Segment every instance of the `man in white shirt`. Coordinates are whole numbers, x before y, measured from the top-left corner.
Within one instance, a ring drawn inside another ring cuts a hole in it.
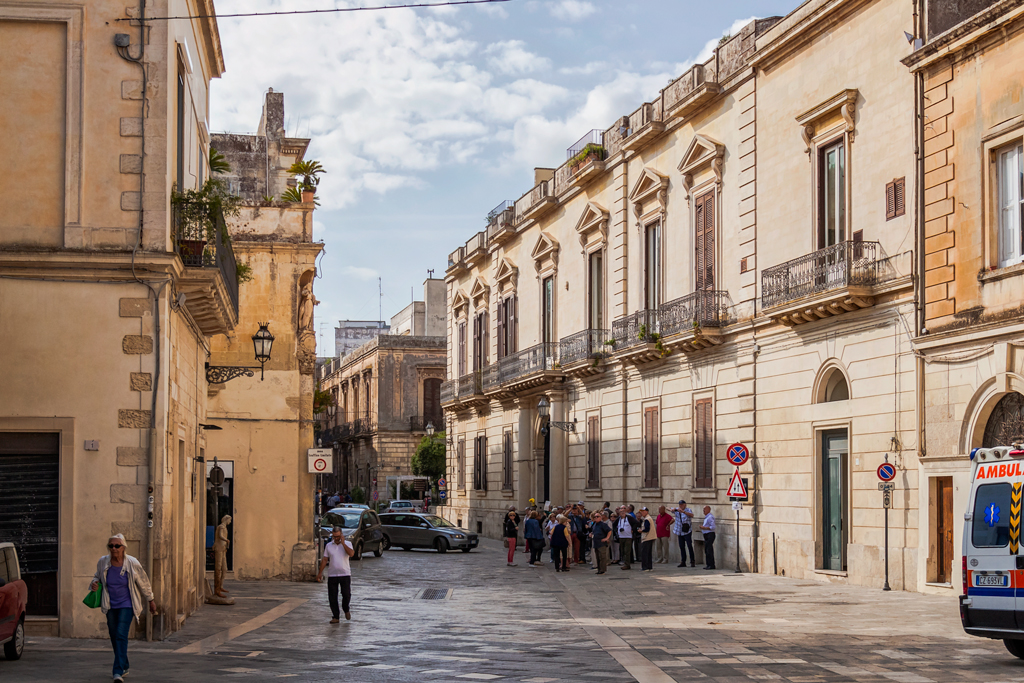
[[[345,540],[342,528],[335,526],[332,533],[332,541],[325,546],[324,555],[321,562],[316,581],[321,581],[323,571],[327,566],[329,602],[333,617],[329,623],[336,624],[340,622],[340,618],[338,599],[338,591],[340,586],[342,597],[341,609],[344,613],[346,620],[351,620],[351,615],[349,610],[351,595],[351,572],[349,558],[355,554],[351,542]]]
[[[714,550],[714,543],[716,536],[716,528],[715,519],[711,511],[711,506],[704,506],[703,510],[705,517],[701,526],[704,542],[704,550],[706,562],[705,570],[712,570],[716,569],[715,565]]]
[[[636,528],[637,522],[626,514],[626,510],[625,506],[620,506],[620,517],[617,524],[617,534],[619,541],[621,564],[621,570],[629,570],[632,558],[633,539]]]

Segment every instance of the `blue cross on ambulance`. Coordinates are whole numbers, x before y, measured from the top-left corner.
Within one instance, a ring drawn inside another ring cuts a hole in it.
[[[965,519],[962,560],[963,594],[960,598],[960,613],[963,626],[967,634],[1002,640],[1010,653],[1024,660],[1024,551],[1021,547],[1021,503],[1024,480],[1024,448],[1013,446],[972,450],[972,485]]]

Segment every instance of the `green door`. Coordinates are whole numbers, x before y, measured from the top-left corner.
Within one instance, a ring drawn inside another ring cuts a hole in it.
[[[845,529],[844,511],[845,469],[848,453],[848,438],[845,430],[825,433],[823,437],[822,467],[823,535],[823,557],[825,569],[840,571],[845,570]]]

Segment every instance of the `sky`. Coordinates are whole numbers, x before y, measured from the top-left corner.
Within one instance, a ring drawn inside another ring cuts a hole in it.
[[[305,158],[319,160],[326,170],[317,193],[321,204],[314,216],[314,239],[326,243],[316,283],[318,355],[333,355],[333,329],[339,320],[388,320],[414,299],[421,300],[428,269],[443,278],[448,254],[485,227],[486,213],[505,200],[515,200],[532,187],[534,167],[556,167],[566,159],[566,149],[591,129],[603,129],[657,95],[659,90],[697,61],[707,59],[720,37],[738,30],[753,18],[788,14],[799,0],[726,0],[712,4],[680,0],[511,0],[483,5],[303,15],[218,19],[227,72],[212,85],[210,128],[216,132],[256,132],[266,89],[284,92],[287,135],[313,138]],[[398,4],[408,0],[216,0],[217,14]]]

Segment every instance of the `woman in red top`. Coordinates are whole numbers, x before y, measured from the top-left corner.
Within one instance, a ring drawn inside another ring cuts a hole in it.
[[[670,528],[673,521],[673,516],[668,514],[664,505],[659,507],[658,514],[655,521],[657,537],[656,541],[656,551],[657,563],[668,563],[669,548]]]

